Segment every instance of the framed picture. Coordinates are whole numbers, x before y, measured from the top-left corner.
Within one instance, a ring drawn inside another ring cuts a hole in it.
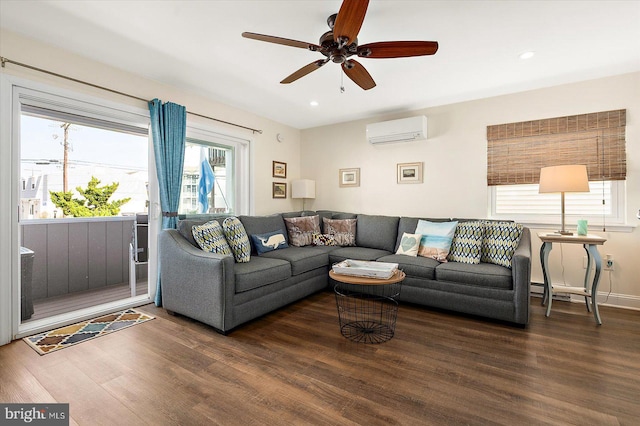
[[[339,169],[339,187],[356,187],[360,186],[360,168],[352,168],[348,169]]]
[[[286,178],[287,176],[287,164],[283,162],[273,161],[272,164],[272,177],[279,178]]]
[[[273,182],[272,192],[272,196],[274,199],[277,198],[281,198],[283,199],[287,197],[287,184],[285,183],[277,182]]]
[[[401,184],[410,183],[423,183],[423,162],[416,162],[414,163],[401,163],[397,164],[397,183]]]

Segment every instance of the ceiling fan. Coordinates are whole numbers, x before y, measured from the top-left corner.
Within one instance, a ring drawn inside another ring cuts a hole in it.
[[[357,36],[363,23],[368,6],[369,0],[344,0],[338,13],[330,16],[327,21],[330,30],[321,36],[318,44],[310,43],[278,37],[247,32],[243,32],[242,37],[320,52],[325,58],[313,62],[299,69],[284,79],[279,83],[288,84],[318,69],[330,61],[341,64],[342,68],[347,76],[364,90],[369,90],[377,85],[365,68],[358,62],[349,58],[354,55],[363,58],[393,58],[432,55],[438,51],[438,43],[434,41],[403,41],[375,42],[359,46]]]

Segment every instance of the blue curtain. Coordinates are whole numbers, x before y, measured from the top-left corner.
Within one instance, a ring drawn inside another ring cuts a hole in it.
[[[164,104],[157,98],[149,102],[152,134],[162,214],[162,229],[172,229],[177,227],[177,219],[183,170],[186,135],[186,107],[169,102]],[[162,306],[161,285],[161,278],[159,274],[155,301],[156,306]]]

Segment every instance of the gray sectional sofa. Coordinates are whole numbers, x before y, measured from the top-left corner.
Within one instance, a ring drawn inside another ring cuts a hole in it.
[[[513,257],[511,269],[491,263],[470,264],[454,262],[439,263],[435,259],[394,254],[404,232],[413,233],[419,218],[366,215],[326,211],[305,211],[262,216],[238,216],[248,235],[280,231],[287,236],[284,218],[315,215],[335,219],[357,219],[355,247],[318,246],[290,247],[269,252],[258,256],[253,252],[249,263],[235,263],[233,256],[227,256],[206,252],[199,248],[191,233],[191,227],[213,219],[222,222],[225,216],[180,220],[178,230],[165,230],[160,234],[159,247],[163,306],[170,312],[178,313],[210,325],[223,334],[244,323],[331,286],[328,272],[332,264],[347,259],[367,260],[398,263],[406,275],[398,301],[411,303],[490,318],[525,326],[529,320],[529,307],[531,252],[530,231],[525,227]],[[431,221],[441,221],[450,219],[427,219]]]

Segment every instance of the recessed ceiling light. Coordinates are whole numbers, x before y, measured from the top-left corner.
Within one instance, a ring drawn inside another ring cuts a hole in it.
[[[314,107],[319,105],[320,104],[316,101],[311,101],[310,104],[310,106]]]
[[[525,60],[523,59],[528,59],[532,58],[535,54],[535,52],[533,51],[528,51],[521,53],[519,56],[519,58]]]

